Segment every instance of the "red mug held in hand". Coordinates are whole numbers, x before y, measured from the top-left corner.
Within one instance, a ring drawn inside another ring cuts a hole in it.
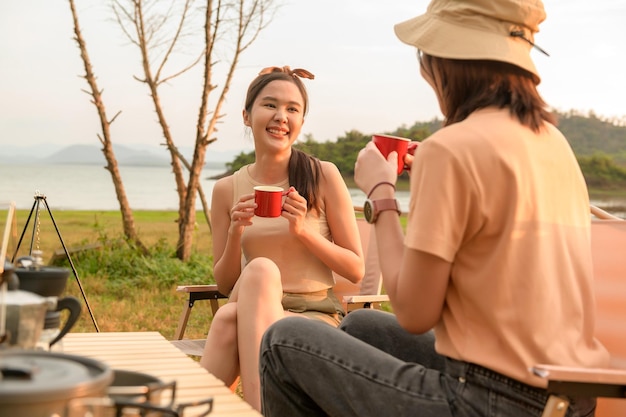
[[[405,168],[410,169],[404,165],[404,156],[408,153],[413,155],[418,145],[418,142],[413,142],[409,139],[405,138],[381,134],[376,134],[372,136],[372,140],[386,160],[388,156],[392,151],[396,151],[398,156],[398,163],[397,174],[400,175]]]
[[[289,191],[284,191],[281,187],[273,186],[254,186],[255,196],[255,202],[257,205],[254,212],[255,215],[261,217],[279,217],[282,211],[283,201],[283,197],[287,195]]]

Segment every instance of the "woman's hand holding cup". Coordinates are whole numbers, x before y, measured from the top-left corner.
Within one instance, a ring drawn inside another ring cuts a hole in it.
[[[419,142],[415,141],[411,141],[408,145],[407,152],[405,155],[403,160],[404,164],[404,169],[408,171],[410,171],[414,158],[414,154],[419,144]]]
[[[400,175],[405,169],[410,171],[410,163],[412,163],[412,157],[407,164],[407,155],[413,155],[419,143],[406,138],[388,135],[376,134],[372,136],[372,140],[384,157],[388,157],[391,152],[396,152],[398,156],[397,163],[397,174]]]
[[[239,228],[239,233],[243,233],[243,228],[252,224],[251,220],[254,215],[254,212],[256,205],[254,201],[254,194],[247,194],[241,196],[237,203],[232,208],[230,212],[230,219],[231,217],[230,227],[235,229]]]
[[[377,183],[384,182],[388,182],[395,185],[397,178],[398,154],[394,151],[390,152],[386,160],[375,144],[371,140],[359,153],[356,161],[354,178],[356,184],[364,193],[368,194]]]
[[[291,233],[299,235],[305,227],[305,219],[308,211],[307,204],[307,200],[302,196],[298,192],[292,185],[287,192],[287,197],[284,202],[281,216],[288,220]]]

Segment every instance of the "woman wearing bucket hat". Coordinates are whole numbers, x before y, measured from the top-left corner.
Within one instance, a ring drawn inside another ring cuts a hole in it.
[[[349,314],[337,330],[290,318],[274,324],[265,334],[260,351],[263,415],[398,416],[540,416],[548,398],[543,380],[531,374],[530,367],[542,363],[593,367],[608,365],[608,353],[593,336],[594,325],[589,204],[585,182],[571,148],[556,126],[536,88],[540,77],[530,57],[539,23],[546,17],[539,0],[432,0],[425,14],[396,25],[395,32],[402,41],[417,48],[421,74],[437,94],[445,126],[423,142],[414,156],[404,159],[411,167],[411,198],[405,236],[394,210],[380,212],[375,225],[384,284],[395,314],[363,309]],[[397,155],[392,153],[387,161],[371,142],[360,152],[355,168],[355,183],[374,200],[394,199]],[[594,398],[572,398],[566,416],[591,416],[595,412]]]

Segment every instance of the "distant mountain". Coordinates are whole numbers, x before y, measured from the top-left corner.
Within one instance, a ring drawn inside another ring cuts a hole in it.
[[[29,147],[25,147],[17,145],[9,146],[3,145],[0,155],[0,163],[8,165],[25,164],[72,165],[84,164],[89,165],[104,165],[106,162],[101,148],[95,145],[77,145],[63,147],[47,145],[45,149],[38,145]],[[115,156],[120,166],[166,166],[170,164],[169,154],[162,148],[136,145],[134,146],[114,145]],[[206,154],[205,167],[220,169],[228,162],[232,161],[239,151],[213,151],[209,149]],[[180,150],[191,160],[192,150]]]
[[[103,153],[98,147],[90,145],[71,145],[58,151],[47,157],[40,160],[40,163],[59,165],[85,164],[89,165],[96,164],[103,164],[106,162]],[[148,151],[140,151],[119,145],[114,145],[115,156],[120,166],[166,166],[169,162],[165,155],[161,155]]]

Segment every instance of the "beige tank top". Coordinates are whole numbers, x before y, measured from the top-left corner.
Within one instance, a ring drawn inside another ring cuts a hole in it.
[[[332,287],[334,282],[331,270],[305,247],[300,241],[289,233],[288,220],[282,217],[274,218],[264,218],[256,216],[252,219],[253,224],[245,228],[241,241],[244,264],[257,257],[265,257],[274,261],[280,270],[284,292],[301,293],[318,291]],[[260,185],[269,185],[281,187],[285,190],[289,189],[288,179],[276,184],[262,184],[254,180],[249,174],[249,164],[234,173],[233,178],[233,205],[241,195],[253,193],[253,187]],[[319,215],[308,211],[306,219],[307,224],[327,239],[332,240],[323,206]]]

